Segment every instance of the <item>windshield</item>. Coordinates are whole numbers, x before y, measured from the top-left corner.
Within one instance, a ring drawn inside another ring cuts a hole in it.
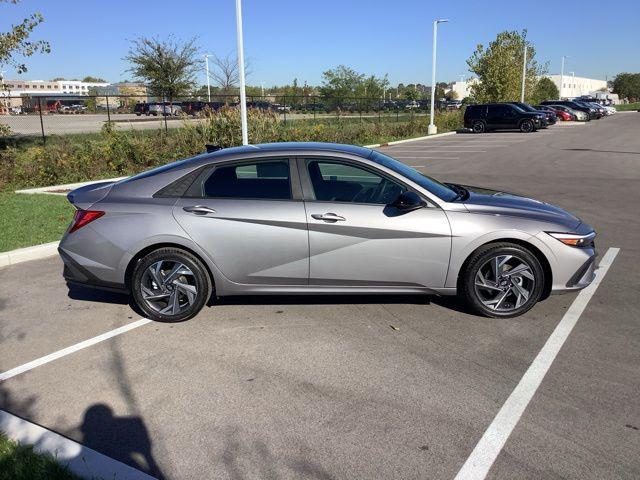
[[[371,158],[384,167],[388,168],[414,182],[441,199],[447,201],[452,201],[459,195],[453,189],[438,181],[421,173],[418,171],[388,156],[377,151],[373,151]]]

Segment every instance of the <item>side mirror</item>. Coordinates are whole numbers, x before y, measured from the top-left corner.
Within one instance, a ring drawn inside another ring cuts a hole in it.
[[[400,194],[390,205],[403,212],[407,212],[415,210],[421,208],[425,206],[425,204],[418,194],[412,191],[407,191]]]

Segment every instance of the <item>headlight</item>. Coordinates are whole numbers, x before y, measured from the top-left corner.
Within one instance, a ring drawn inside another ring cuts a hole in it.
[[[593,247],[594,243],[594,240],[596,236],[596,232],[590,232],[589,234],[583,235],[567,233],[547,232],[548,234],[566,245],[574,247]]]

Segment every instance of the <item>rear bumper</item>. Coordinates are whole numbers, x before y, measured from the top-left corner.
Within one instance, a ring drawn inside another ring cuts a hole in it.
[[[100,279],[93,274],[77,262],[61,248],[58,248],[58,252],[64,264],[63,273],[63,277],[67,283],[120,293],[128,293],[128,288],[123,284],[108,282]]]

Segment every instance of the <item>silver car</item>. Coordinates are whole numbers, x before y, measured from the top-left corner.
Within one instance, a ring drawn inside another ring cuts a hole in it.
[[[260,294],[398,294],[461,295],[480,314],[496,318],[521,315],[550,293],[577,290],[589,285],[594,276],[594,230],[575,216],[549,204],[508,193],[436,181],[378,151],[354,146],[317,143],[282,143],[224,149],[169,164],[114,183],[109,181],[80,188],[67,194],[77,212],[59,247],[67,282],[131,293],[136,307],[149,318],[161,321],[180,321],[194,317],[213,296]]]

